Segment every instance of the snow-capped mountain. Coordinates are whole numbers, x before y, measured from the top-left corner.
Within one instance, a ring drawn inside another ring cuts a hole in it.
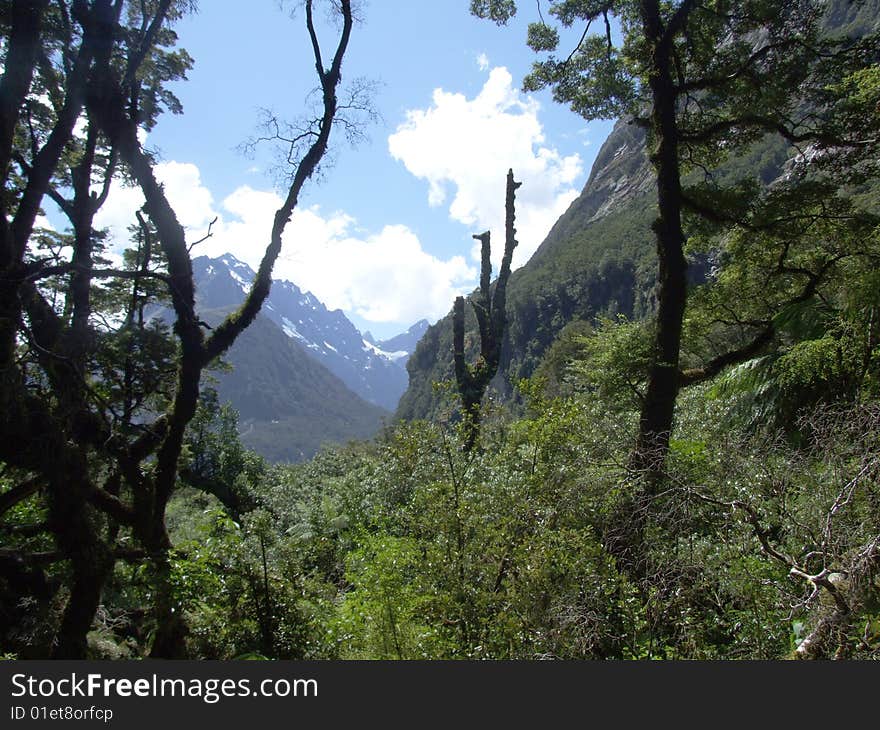
[[[374,345],[379,352],[383,353],[391,359],[405,366],[407,360],[430,325],[427,320],[423,319],[413,325],[406,331],[386,340],[376,341],[369,332],[364,332],[364,340],[368,343]]]
[[[384,342],[376,343],[361,334],[339,309],[330,311],[312,293],[304,292],[290,281],[274,280],[269,297],[262,307],[261,314],[271,320],[290,338],[302,346],[305,351],[343,381],[349,388],[367,401],[393,412],[409,381],[405,363],[418,340],[417,331],[426,329],[428,323],[418,323],[404,333]],[[229,254],[217,258],[199,257],[193,261],[199,309],[220,309],[239,305],[254,277],[253,269]]]

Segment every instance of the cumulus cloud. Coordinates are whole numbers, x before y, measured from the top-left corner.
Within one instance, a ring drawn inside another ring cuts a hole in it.
[[[316,295],[326,306],[354,312],[370,322],[409,324],[421,318],[437,319],[447,313],[455,296],[473,289],[477,271],[458,255],[444,261],[425,251],[417,235],[404,225],[386,225],[380,232],[363,234],[357,228],[355,219],[343,212],[325,213],[317,206],[296,210],[284,233],[282,252],[274,269],[274,278],[287,279]],[[256,269],[268,242],[274,214],[283,201],[275,192],[240,186],[217,206],[209,190],[203,185],[197,166],[188,163],[168,162],[157,165],[156,173],[191,242],[202,238],[215,218],[211,237],[195,246],[193,255],[219,256],[228,252]],[[129,237],[125,230],[134,220],[134,211],[144,202],[139,189],[116,186],[96,219],[97,226],[110,228],[117,252],[126,247]]]
[[[356,220],[343,212],[324,214],[318,206],[296,210],[283,236],[283,248],[274,270],[274,277],[289,280],[316,295],[326,306],[356,313],[368,321],[408,324],[423,317],[436,319],[446,314],[455,296],[472,288],[477,272],[459,255],[443,261],[425,251],[417,235],[404,225],[386,225],[378,233],[364,234],[357,230]],[[197,247],[199,252],[217,256],[227,250],[256,269],[269,235],[274,212],[282,202],[275,193],[241,186],[223,201],[220,223],[211,239]]]
[[[428,201],[431,206],[448,205],[450,218],[472,228],[474,232],[491,229],[498,241],[504,226],[504,182],[508,168],[513,168],[516,179],[524,183],[517,193],[517,225],[519,246],[514,257],[514,266],[522,265],[538,247],[550,228],[579,192],[573,185],[584,169],[578,154],[564,156],[547,144],[538,115],[540,107],[537,101],[514,88],[512,76],[505,67],[492,68],[484,87],[475,98],[469,99],[462,94],[435,89],[430,108],[407,111],[406,119],[388,139],[389,151],[411,174],[428,182]],[[494,246],[493,258],[500,259],[500,246]]]
[[[416,234],[405,225],[385,225],[380,232],[363,237],[350,235],[353,221],[342,213],[324,219],[315,208],[298,211],[292,219],[289,240],[277,270],[282,277],[307,282],[310,290],[329,306],[355,312],[368,321],[410,323],[423,317],[434,320],[447,313],[455,296],[472,288],[476,273],[460,255],[444,261],[426,252]]]
[[[180,222],[191,233],[194,240],[207,232],[208,225],[215,215],[213,197],[208,189],[202,184],[199,168],[195,164],[170,161],[157,164],[154,171],[157,179],[164,187],[166,194],[174,207]],[[133,213],[143,205],[144,199],[139,187],[126,187],[115,181],[106,203],[97,213],[95,219],[96,228],[108,228],[114,249],[118,253],[129,246],[131,236],[127,229],[137,222]]]
[[[476,59],[478,67],[481,71],[485,71],[489,69],[490,64],[488,56],[484,53],[479,53]]]
[[[448,205],[449,217],[469,227],[462,240],[471,244],[468,234],[491,229],[495,238],[494,255],[496,266],[501,254],[504,218],[504,181],[509,166],[523,184],[517,195],[518,246],[513,266],[525,263],[578,192],[574,186],[583,169],[579,155],[564,156],[545,140],[537,101],[514,88],[511,75],[504,67],[490,70],[483,89],[473,98],[436,89],[430,108],[408,112],[404,123],[388,138],[389,152],[415,176],[428,182],[428,202],[434,206]],[[351,215],[314,206],[296,211],[284,235],[284,248],[273,273],[317,295],[329,308],[340,308],[372,322],[408,324],[423,317],[435,320],[448,312],[455,296],[474,289],[478,255],[441,257],[426,251],[415,230],[390,222],[379,230],[363,232]],[[273,216],[282,201],[276,193],[243,185],[218,203],[203,182],[196,164],[171,161],[158,164],[155,171],[192,242],[202,238],[213,220],[212,237],[196,246],[192,254],[217,256],[228,252],[256,268],[267,243]],[[135,210],[144,203],[139,189],[114,184],[110,197],[96,218],[96,226],[110,228],[116,255],[128,246]],[[488,69],[489,58],[480,53],[477,64]]]

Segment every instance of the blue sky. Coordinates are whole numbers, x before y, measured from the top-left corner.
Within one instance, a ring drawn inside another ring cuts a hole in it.
[[[367,128],[368,140],[351,149],[340,134],[334,141],[333,163],[317,181],[309,182],[288,231],[275,274],[313,292],[331,308],[341,307],[358,327],[380,337],[393,335],[423,316],[433,321],[449,311],[455,293],[471,291],[479,277],[471,234],[491,229],[499,250],[503,234],[504,178],[510,166],[523,185],[518,194],[519,248],[514,264],[522,265],[586,181],[593,160],[612,123],[586,121],[551,100],[549,93],[527,96],[518,91],[534,57],[524,43],[526,26],[536,11],[531,3],[521,3],[520,16],[506,28],[469,16],[467,0],[371,0],[361,4],[362,23],[355,26],[343,68],[345,82],[362,76],[379,84],[373,99],[382,121]],[[301,9],[273,0],[201,0],[200,11],[177,25],[180,42],[196,60],[188,81],[173,86],[184,107],[184,115],[162,117],[145,142],[160,153],[159,175],[193,240],[204,235],[208,222],[219,215],[213,236],[193,252],[215,255],[228,251],[253,265],[259,260],[279,197],[271,149],[262,148],[249,158],[238,147],[255,134],[261,107],[291,121],[306,110],[305,98],[317,83]],[[116,189],[97,222],[121,233],[140,197],[136,190]],[[321,28],[326,47],[335,42],[332,24]]]

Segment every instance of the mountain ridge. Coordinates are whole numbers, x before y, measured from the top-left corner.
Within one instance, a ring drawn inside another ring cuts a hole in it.
[[[294,283],[286,280],[273,280],[269,295],[261,310],[262,314],[277,325],[284,335],[299,342],[309,355],[345,383],[347,387],[363,399],[388,411],[394,410],[408,383],[408,376],[404,367],[405,359],[399,352],[387,351],[379,344],[368,342],[340,309],[330,310],[311,292],[303,291]],[[192,261],[197,287],[197,302],[200,308],[219,309],[236,307],[241,303],[255,274],[249,266],[228,253],[214,258],[199,256]]]
[[[230,403],[239,413],[240,437],[243,443],[273,462],[295,462],[311,458],[323,445],[373,437],[390,415],[389,411],[363,400],[327,369],[308,354],[301,344],[284,335],[271,319],[260,313],[254,321],[239,337],[223,358],[232,369],[211,371],[208,376],[221,401]],[[201,310],[200,315],[209,324],[217,324],[230,311],[223,309]]]
[[[564,326],[575,319],[589,320],[600,314],[641,317],[652,310],[656,263],[650,223],[654,216],[653,178],[645,146],[645,132],[635,125],[623,120],[617,122],[601,147],[584,188],[554,225],[529,261],[511,274],[507,294],[508,325],[504,338],[498,374],[491,387],[504,398],[510,395],[512,382],[532,374],[543,356]],[[431,416],[437,412],[442,396],[433,389],[433,382],[453,380],[451,313],[428,328],[406,365],[411,383],[398,404],[396,418],[408,420]],[[468,306],[466,310],[466,341],[475,347],[475,320]]]

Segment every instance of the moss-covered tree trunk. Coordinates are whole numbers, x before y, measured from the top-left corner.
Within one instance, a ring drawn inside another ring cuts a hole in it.
[[[52,533],[57,551],[4,550],[0,568],[17,582],[46,583],[32,567],[63,561],[66,603],[53,652],[60,658],[85,657],[88,635],[117,555],[143,560],[115,542],[121,525],[130,529],[153,562],[156,630],[153,656],[182,656],[184,628],[173,587],[173,557],[164,514],[176,484],[185,431],[197,408],[201,372],[208,364],[224,353],[256,316],[268,294],[284,228],[295,209],[301,189],[321,163],[338,116],[337,88],[354,18],[350,0],[336,3],[342,22],[333,55],[325,60],[313,21],[313,0],[305,0],[306,22],[323,97],[323,108],[304,147],[285,200],[278,212],[257,277],[243,305],[206,337],[196,312],[190,250],[185,233],[154,174],[154,161],[141,147],[138,134],[168,102],[156,103],[166,81],[182,77],[190,62],[184,51],[169,50],[175,38],[166,28],[184,8],[171,0],[129,5],[108,0],[68,3],[14,2],[4,18],[7,25],[6,66],[0,77],[0,172],[7,194],[0,199],[0,460],[20,483],[4,493],[5,511],[43,488],[49,505],[49,520],[38,531]],[[130,356],[125,359],[125,391],[115,404],[116,391],[99,388],[103,355],[118,356],[114,348],[128,333],[97,332],[91,321],[107,301],[94,295],[95,279],[137,280],[150,274],[166,285],[175,313],[174,332],[180,345],[172,403],[153,422],[134,421]],[[100,246],[93,227],[94,216],[106,198],[118,164],[138,184],[146,201],[145,209],[167,263],[167,273],[96,268]],[[38,257],[33,235],[42,203],[48,195],[67,216],[73,229],[72,256]],[[29,93],[50,98],[51,113],[23,118]],[[61,286],[62,312],[43,283]],[[85,113],[88,123],[84,137],[75,127]],[[104,185],[95,191],[97,173],[103,173]]]
[[[654,146],[651,159],[656,171],[658,216],[653,225],[658,259],[657,297],[658,303],[654,336],[654,351],[639,421],[639,430],[633,461],[634,466],[647,474],[650,486],[662,470],[668,449],[679,386],[679,365],[682,329],[687,295],[687,264],[684,254],[684,236],[682,226],[683,198],[680,179],[679,134],[676,112],[677,95],[673,75],[671,48],[671,34],[661,23],[659,3],[654,0],[647,0],[640,4],[645,38],[649,41],[652,55],[649,80],[652,102],[651,129]]]

